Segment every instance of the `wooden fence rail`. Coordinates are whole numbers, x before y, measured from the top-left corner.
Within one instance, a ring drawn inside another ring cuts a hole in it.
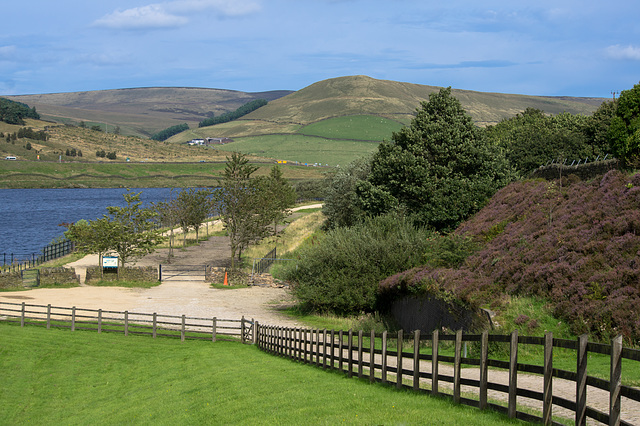
[[[31,305],[23,303],[10,303],[0,302],[0,320],[17,323],[22,326],[31,325],[71,329],[72,331],[79,330],[91,330],[100,332],[114,332],[135,335],[149,335],[155,337],[164,337],[179,338],[183,341],[187,339],[211,340],[238,339],[245,343],[253,343],[255,336],[254,321],[243,318],[238,320],[228,319],[189,317],[185,315],[166,315],[155,313],[143,313],[88,309],[74,307],[70,308],[47,305]]]
[[[341,370],[349,376],[367,377],[371,381],[393,384],[398,388],[410,388],[419,391],[450,396],[456,402],[484,409],[489,408],[506,413],[509,417],[547,424],[557,424],[552,417],[554,407],[563,415],[574,415],[575,424],[586,424],[587,418],[610,425],[630,425],[640,421],[640,389],[621,384],[622,360],[640,361],[640,351],[622,347],[622,337],[618,337],[609,345],[588,342],[585,334],[577,340],[555,339],[550,332],[543,337],[518,336],[517,330],[510,335],[466,334],[460,331],[453,335],[434,332],[430,335],[423,335],[417,330],[407,337],[401,329],[396,335],[344,331],[292,328],[263,325],[256,323],[256,343],[261,350],[327,369]],[[592,352],[610,356],[610,381],[587,375],[587,358]],[[575,372],[553,368],[554,347],[576,351],[577,363]],[[540,345],[543,349],[542,365],[531,365],[518,362],[518,349],[519,345]],[[607,411],[587,405],[587,385],[594,393],[604,391],[609,407]],[[508,345],[509,362],[489,358],[489,345],[498,343]],[[518,372],[537,375],[541,385],[534,388],[519,387]],[[554,378],[568,380],[575,384],[570,396],[554,389]],[[479,346],[479,358],[471,358],[463,354],[463,348],[469,341]],[[537,401],[534,410],[542,412],[542,416],[520,411],[527,399]],[[476,377],[462,377],[462,365],[475,367]],[[488,381],[499,370],[509,372],[506,380]],[[440,353],[444,345],[453,347],[454,356],[446,356]],[[467,389],[475,389],[478,399],[469,399]],[[431,355],[420,352],[426,346],[431,346]],[[492,400],[506,400],[506,407]],[[627,419],[621,414],[633,413]],[[411,345],[411,352],[406,352],[407,345]],[[442,382],[450,383],[446,390]],[[625,407],[620,403],[624,396]],[[491,401],[487,395],[492,391]]]

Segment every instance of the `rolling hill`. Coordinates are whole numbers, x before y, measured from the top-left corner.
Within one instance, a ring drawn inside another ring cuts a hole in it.
[[[224,146],[225,150],[302,164],[320,164],[334,166],[347,163],[376,149],[378,144],[403,126],[409,124],[421,102],[429,99],[429,94],[439,91],[439,87],[375,79],[365,76],[347,76],[320,81],[298,91],[275,91],[251,93],[217,89],[189,88],[141,88],[53,94],[15,96],[7,97],[35,107],[43,118],[66,124],[77,124],[82,120],[89,126],[98,125],[112,133],[117,125],[121,134],[146,137],[155,132],[173,125],[188,122],[190,129],[169,139],[169,143],[180,144],[195,138],[216,137],[230,137],[235,141]],[[605,99],[598,98],[547,97],[478,92],[454,89],[453,93],[479,126],[492,124],[513,116],[529,107],[540,109],[552,115],[565,111],[576,114],[591,114]],[[198,128],[197,123],[211,115],[231,111],[253,99],[268,99],[268,104],[237,120],[213,126]],[[157,142],[148,141],[150,148]]]
[[[188,130],[171,138],[171,142],[182,143],[193,138],[216,137],[228,137],[234,139],[233,143],[226,145],[225,149],[238,151],[260,156],[312,164],[319,163],[332,165],[345,164],[358,157],[373,151],[382,140],[390,138],[392,133],[409,124],[421,102],[428,100],[429,94],[439,91],[439,87],[374,79],[366,76],[349,76],[320,81],[296,92],[275,100],[238,120],[219,125]],[[478,125],[494,124],[505,118],[511,117],[529,107],[541,109],[551,115],[566,111],[575,114],[591,114],[605,100],[600,98],[559,98],[478,92],[454,89],[453,93]]]
[[[66,124],[77,124],[83,121],[90,125],[99,125],[104,129],[120,127],[122,134],[147,137],[158,131],[176,124],[187,123],[195,128],[199,122],[213,114],[217,115],[234,110],[247,102],[257,99],[273,100],[291,93],[290,91],[273,91],[252,93],[218,89],[196,88],[167,88],[155,87],[49,94],[10,96],[6,98],[34,106],[44,119]]]

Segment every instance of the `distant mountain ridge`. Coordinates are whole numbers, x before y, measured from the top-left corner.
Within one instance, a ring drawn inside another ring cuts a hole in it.
[[[219,89],[175,87],[151,87],[147,88],[136,88],[32,95],[6,96],[6,98],[25,103],[37,109],[45,119],[64,123],[77,124],[81,121],[104,124],[113,127],[118,126],[127,134],[147,137],[158,131],[176,124],[186,123],[193,127],[213,113],[217,116],[226,112],[233,111],[247,102],[258,99],[273,100],[293,92],[282,90],[262,92],[247,92]]]
[[[100,124],[107,128],[120,127],[122,133],[146,137],[165,128],[187,122],[192,129],[205,118],[231,111],[252,100],[265,99],[270,103],[242,118],[243,134],[260,134],[261,123],[304,125],[336,117],[363,115],[381,116],[407,125],[422,101],[428,100],[429,94],[439,91],[440,87],[377,79],[361,75],[334,78],[317,82],[297,91],[278,90],[262,92],[247,92],[219,89],[179,87],[155,87],[12,96],[5,97],[36,108],[43,118],[63,123],[77,124],[82,120],[89,124]],[[491,124],[513,116],[529,107],[540,109],[552,115],[565,111],[576,114],[591,114],[606,98],[551,97],[490,93],[453,89],[453,94],[479,125]],[[234,137],[232,126],[221,129],[221,135]],[[256,127],[255,131],[247,127]]]

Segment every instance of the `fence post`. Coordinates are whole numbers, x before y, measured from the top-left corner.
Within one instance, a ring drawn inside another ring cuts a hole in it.
[[[397,358],[396,387],[401,390],[402,387],[402,356],[403,334],[403,329],[399,329],[397,336]]]
[[[369,371],[370,381],[372,384],[375,380],[375,331],[372,329],[370,333],[370,359],[369,366],[370,370]]]
[[[420,330],[414,330],[414,341],[413,364],[413,389],[418,391],[419,387],[420,360],[419,356],[420,334]]]
[[[544,372],[543,405],[543,423],[546,425],[551,425],[553,421],[552,417],[553,379],[553,333],[549,332],[545,334],[544,349]]]
[[[51,323],[51,304],[48,304],[47,307],[47,329],[50,329]]]
[[[21,317],[20,321],[21,327],[24,327],[25,323],[25,302],[22,302],[21,307]]]
[[[344,371],[343,358],[344,358],[343,351],[343,330],[339,330],[339,334],[338,332],[339,338],[338,348],[339,356],[339,369],[340,371]]]
[[[98,312],[98,333],[101,333],[102,331],[102,309],[99,309]]]
[[[158,271],[158,281],[162,281],[162,266],[163,265],[159,264]]]
[[[245,327],[244,320],[245,322],[244,316],[242,316],[241,321],[241,341],[244,345],[245,341]]]
[[[582,425],[586,424],[586,414],[587,386],[586,382],[587,376],[587,353],[588,335],[584,334],[578,338],[577,361],[576,395],[576,412],[575,425]]]
[[[330,337],[331,341],[330,342],[330,360],[329,358],[330,364],[330,369],[335,369],[335,363],[334,365],[335,357],[335,331],[333,328],[330,333]]]
[[[381,369],[382,367],[381,376],[381,381],[382,383],[386,383],[387,379],[387,336],[388,334],[386,330],[385,330],[382,335],[381,362]]]
[[[437,396],[438,392],[439,379],[438,376],[438,358],[439,336],[439,332],[437,329],[433,331],[432,342],[432,394]]]
[[[363,376],[363,330],[361,329],[358,333],[358,378],[362,378]]]
[[[610,375],[610,407],[609,411],[610,425],[619,425],[621,420],[621,401],[620,394],[621,390],[622,360],[622,335],[618,335],[612,340]]]
[[[480,379],[479,402],[479,408],[482,410],[486,409],[488,404],[487,392],[488,388],[488,331],[484,331],[481,336],[481,343],[480,366]]]
[[[347,348],[348,352],[347,363],[348,373],[348,377],[352,377],[353,373],[352,369],[353,365],[353,361],[352,350],[353,350],[352,343],[353,333],[351,328],[348,332],[348,341]]]
[[[259,339],[260,341],[259,328],[259,323],[258,321],[254,321],[253,328],[254,326],[254,344],[259,346],[260,348]]]
[[[76,313],[76,308],[77,307],[73,306],[72,311],[72,318],[71,331],[75,331],[75,327]]]
[[[125,311],[124,314],[124,332],[125,336],[128,336],[128,311]]]
[[[184,313],[181,318],[181,342],[184,342],[185,340],[185,325],[186,321]],[[243,324],[244,322],[244,316],[243,318]]]
[[[457,330],[455,337],[454,367],[454,373],[453,396],[454,402],[459,405],[460,401],[460,398],[461,366],[462,335],[462,330]]]
[[[157,336],[157,313],[154,312],[153,314],[152,325],[152,332],[153,338],[156,338]]]
[[[509,418],[515,418],[517,411],[517,362],[518,340],[518,331],[514,330],[511,335],[510,346],[509,378],[508,412]]]
[[[323,369],[326,369],[327,367],[327,332],[326,327],[323,331]]]

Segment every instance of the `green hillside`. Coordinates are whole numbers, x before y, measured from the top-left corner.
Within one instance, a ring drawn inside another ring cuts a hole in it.
[[[439,87],[374,79],[366,76],[349,76],[320,81],[287,96],[271,101],[266,105],[236,121],[215,126],[192,129],[171,138],[169,142],[182,143],[194,138],[217,137],[228,137],[234,139],[233,143],[226,145],[225,149],[260,155],[264,157],[333,165],[346,164],[374,150],[376,144],[384,139],[390,139],[392,133],[409,124],[421,102],[428,100],[429,94],[439,91]],[[605,99],[579,98],[555,98],[455,90],[453,92],[478,125],[492,124],[513,116],[529,107],[540,109],[552,115],[565,111],[575,114],[591,114]],[[320,140],[310,140],[308,136],[314,136]]]

